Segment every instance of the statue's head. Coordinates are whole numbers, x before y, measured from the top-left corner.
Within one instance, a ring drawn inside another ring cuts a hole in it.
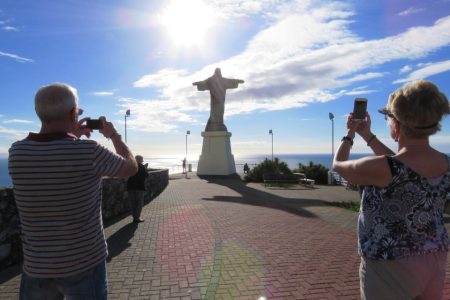
[[[222,76],[220,68],[216,68],[215,71],[214,75],[219,77],[223,77]]]

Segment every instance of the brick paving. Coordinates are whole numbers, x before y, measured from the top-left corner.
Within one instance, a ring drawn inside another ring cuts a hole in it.
[[[318,187],[314,189],[299,187],[287,189],[268,188],[258,184],[246,184],[235,178],[230,179],[218,178],[202,179],[190,174],[190,178],[174,177],[164,192],[143,208],[143,216],[146,221],[138,226],[130,223],[131,217],[123,218],[105,229],[111,254],[108,260],[109,299],[308,299],[359,299],[359,280],[358,276],[359,258],[357,254],[356,227],[357,213],[327,205],[324,201],[354,201],[358,199],[357,192],[347,191],[342,187]],[[17,267],[0,272],[0,299],[17,299],[20,273]],[[450,299],[450,267],[447,271],[446,299]]]

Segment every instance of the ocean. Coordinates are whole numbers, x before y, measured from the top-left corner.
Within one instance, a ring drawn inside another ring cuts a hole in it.
[[[288,167],[292,169],[297,168],[299,163],[307,164],[311,161],[317,164],[321,164],[328,168],[331,168],[331,154],[280,154],[274,156],[287,163]],[[144,156],[144,163],[148,163],[150,168],[165,168],[169,169],[169,174],[182,173],[182,161],[183,157],[160,157]],[[243,167],[246,162],[251,168],[261,162],[266,158],[271,160],[271,155],[256,155],[236,156],[235,154],[236,171],[239,173],[243,173]],[[8,173],[7,164],[7,158],[0,158],[0,187],[11,186],[12,184],[11,179]],[[198,160],[192,160],[187,162],[192,165],[192,171],[195,172],[197,168]],[[351,154],[351,159],[356,159],[367,155],[369,154]]]

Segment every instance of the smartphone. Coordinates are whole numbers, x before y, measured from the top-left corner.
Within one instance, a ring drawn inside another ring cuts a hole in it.
[[[86,121],[86,126],[91,129],[102,129],[103,127],[103,126],[102,122],[98,119],[91,119]]]
[[[354,104],[353,117],[355,119],[360,120],[365,119],[366,115],[367,107],[367,99],[365,98],[355,98]]]

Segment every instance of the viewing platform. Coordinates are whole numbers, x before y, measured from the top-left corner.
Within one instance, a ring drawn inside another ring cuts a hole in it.
[[[294,185],[287,188],[267,187],[259,183],[245,183],[237,177],[199,177],[193,174],[170,175],[169,184],[164,191],[144,207],[142,216],[146,221],[137,225],[131,222],[131,216],[119,217],[105,228],[109,250],[108,267],[109,299],[342,299],[360,299],[358,270],[360,259],[357,253],[357,241],[356,230],[358,213],[330,205],[326,202],[341,201],[359,201],[358,192],[347,190],[342,186],[320,186],[308,187]],[[18,299],[21,267],[16,266],[0,272],[0,299]],[[450,269],[448,264],[444,299],[450,299]]]

